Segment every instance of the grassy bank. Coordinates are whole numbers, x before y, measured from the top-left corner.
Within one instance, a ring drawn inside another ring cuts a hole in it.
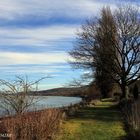
[[[121,114],[117,108],[115,108],[112,102],[109,102],[105,100],[103,102],[99,102],[94,106],[85,107],[79,110],[76,115],[68,120],[63,122],[61,130],[56,139],[57,140],[115,140],[123,138],[126,134],[124,130],[123,129],[122,117]]]

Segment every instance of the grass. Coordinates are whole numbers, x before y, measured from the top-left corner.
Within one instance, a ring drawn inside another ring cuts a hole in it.
[[[57,140],[117,140],[123,138],[126,134],[127,133],[123,130],[123,126],[121,114],[118,109],[114,107],[112,102],[107,100],[103,100],[102,102],[98,102],[95,106],[86,107],[82,108],[77,112],[76,116],[68,120],[63,122],[61,130],[56,139]]]

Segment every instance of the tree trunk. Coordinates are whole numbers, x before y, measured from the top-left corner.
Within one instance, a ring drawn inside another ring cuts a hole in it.
[[[121,99],[126,98],[124,99],[128,99],[129,91],[128,86],[124,84],[122,84],[121,87],[122,92]]]
[[[125,85],[121,85],[122,95],[121,94],[121,99],[125,98],[126,94],[126,90]]]

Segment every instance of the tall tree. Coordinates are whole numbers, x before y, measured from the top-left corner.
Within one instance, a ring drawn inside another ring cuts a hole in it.
[[[70,54],[75,60],[72,64],[77,68],[81,68],[90,70],[92,74],[90,77],[91,78],[96,81],[96,83],[100,90],[104,98],[105,97],[106,97],[111,89],[113,83],[112,78],[108,72],[109,71],[105,69],[106,65],[105,61],[111,64],[109,65],[113,65],[114,61],[114,59],[112,53],[114,51],[110,51],[111,48],[112,50],[112,41],[113,39],[115,43],[115,37],[116,29],[114,20],[111,12],[109,7],[107,7],[102,9],[101,13],[101,17],[95,21],[95,19],[88,20],[85,25],[82,26],[82,32],[78,33],[78,35],[77,42],[75,47],[70,53]]]
[[[115,50],[112,46],[116,41],[116,33],[117,35],[116,25],[113,16],[109,7],[105,7],[107,8],[103,8],[101,12],[101,18],[99,18],[98,23],[98,27],[96,27],[95,40],[96,40],[95,49],[96,57],[94,57],[94,64],[96,69],[95,74],[95,79],[97,84],[101,91],[103,96],[106,97],[112,88],[114,82],[111,76],[113,74],[111,70],[111,66],[115,64],[115,60],[114,56],[115,54]],[[109,70],[110,72],[110,73],[108,72]],[[107,62],[107,66],[106,64]]]
[[[127,7],[123,8],[118,8],[113,17],[109,8],[105,8],[102,10],[102,14],[101,18],[98,18],[97,21],[92,20],[88,20],[86,24],[82,26],[82,30],[78,35],[77,42],[75,48],[69,53],[74,59],[73,65],[77,68],[82,68],[91,70],[93,74],[92,76],[93,80],[95,72],[99,83],[103,82],[102,86],[106,85],[103,83],[108,80],[118,83],[122,91],[122,97],[126,97],[127,87],[134,82],[140,77],[140,23],[137,10],[132,7]]]

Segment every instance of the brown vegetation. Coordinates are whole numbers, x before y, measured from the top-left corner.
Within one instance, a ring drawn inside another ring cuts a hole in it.
[[[62,116],[62,112],[60,110],[56,109],[49,109],[41,111],[27,113],[14,116],[14,117],[5,118],[1,120],[0,127],[1,128],[0,132],[1,134],[4,133],[10,134],[10,136],[9,140],[51,140],[57,131],[59,127]]]

